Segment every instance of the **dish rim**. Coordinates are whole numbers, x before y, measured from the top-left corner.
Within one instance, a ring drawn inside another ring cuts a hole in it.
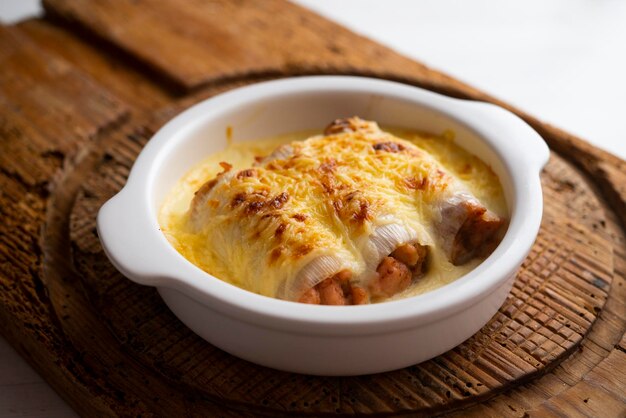
[[[172,288],[225,315],[268,328],[287,330],[295,333],[324,335],[385,333],[427,324],[452,315],[477,303],[499,288],[518,269],[534,242],[540,225],[543,204],[539,173],[550,157],[545,143],[535,131],[517,116],[495,105],[452,98],[405,84],[379,79],[349,76],[308,76],[269,81],[238,88],[200,102],[182,112],[157,131],[141,152],[132,168],[126,185],[99,210],[97,222],[98,233],[105,252],[116,268],[133,281],[144,285]],[[327,306],[302,304],[259,295],[232,285],[203,271],[179,254],[160,231],[153,195],[153,183],[168,154],[193,128],[212,114],[254,101],[275,99],[283,95],[296,95],[311,91],[332,93],[361,92],[407,101],[433,110],[464,125],[474,131],[497,155],[511,179],[513,202],[508,202],[510,217],[508,229],[499,246],[477,267],[453,282],[423,294],[383,303],[358,306]],[[121,253],[120,243],[129,237],[142,262]],[[121,226],[114,224],[122,218]]]

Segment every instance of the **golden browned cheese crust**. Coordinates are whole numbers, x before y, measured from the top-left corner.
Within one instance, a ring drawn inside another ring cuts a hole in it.
[[[325,134],[278,147],[271,155],[258,159],[254,166],[234,171],[228,163],[222,163],[223,172],[199,188],[191,204],[188,219],[197,233],[204,234],[217,259],[239,277],[245,277],[242,286],[260,294],[311,303],[338,300],[341,294],[348,301],[361,303],[371,297],[389,296],[406,288],[412,280],[424,273],[427,248],[440,245],[455,263],[483,254],[483,241],[493,242],[501,220],[483,207],[464,189],[463,185],[427,152],[412,143],[380,130],[375,123],[352,118],[335,121],[325,129]],[[353,286],[340,285],[329,279],[346,270]],[[479,235],[484,233],[490,236],[483,240]]]

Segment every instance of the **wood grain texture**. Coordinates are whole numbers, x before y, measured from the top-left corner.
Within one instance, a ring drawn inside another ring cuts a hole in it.
[[[40,233],[46,226],[46,210],[49,199],[65,169],[81,154],[80,149],[104,132],[115,127],[126,116],[127,108],[109,93],[61,59],[38,48],[28,39],[12,28],[0,27],[0,101],[2,108],[0,115],[0,219],[0,267],[0,315],[1,331],[37,370],[47,369],[46,378],[56,387],[65,387],[64,396],[82,398],[91,397],[90,410],[95,413],[107,411],[91,388],[97,384],[84,365],[72,359],[76,353],[66,340],[44,282],[44,254]]]
[[[66,155],[75,154],[79,147],[113,122],[126,115],[127,108],[111,94],[98,86],[62,59],[57,59],[38,48],[28,39],[13,30],[0,27],[0,102],[3,110],[1,127],[3,152],[0,156],[1,169],[29,186],[44,185],[52,178],[55,172],[62,164]],[[32,158],[36,155],[42,158]]]
[[[183,7],[176,0],[157,0],[131,1],[46,0],[42,3],[48,12],[87,29],[102,39],[118,47],[182,88],[189,90],[210,83],[215,83],[235,78],[271,75],[318,73],[349,73],[355,71],[397,78],[419,76],[429,84],[444,86],[449,78],[441,74],[429,73],[426,67],[371,42],[362,48],[365,39],[296,5],[279,0],[255,1],[189,1]]]
[[[452,412],[460,416],[542,416],[547,415],[624,416],[626,299],[624,280],[626,269],[626,169],[623,161],[512,108],[539,131],[555,152],[542,176],[546,204],[540,236],[503,307],[487,326],[462,345],[431,361],[396,372],[356,378],[321,378],[277,372],[239,360],[201,341],[172,316],[153,289],[136,286],[117,273],[104,258],[93,228],[97,205],[120,188],[138,151],[160,124],[199,99],[267,77],[325,73],[363,74],[398,80],[457,97],[490,101],[510,107],[468,86],[411,61],[296,6],[276,0],[265,2],[194,1],[182,3],[145,1],[97,2],[48,0],[46,6],[56,19],[34,20],[0,31],[0,203],[0,331],[31,364],[83,415],[114,416],[242,416],[306,414],[354,414],[429,415]]]
[[[152,111],[165,105],[175,97],[176,93],[158,81],[147,77],[141,72],[141,68],[123,63],[124,56],[118,51],[98,43],[96,39],[85,34],[78,36],[73,32],[53,21],[39,20],[29,20],[18,24],[19,29],[43,49],[48,50],[59,56],[91,78],[98,81],[101,86],[127,104],[131,111]]]

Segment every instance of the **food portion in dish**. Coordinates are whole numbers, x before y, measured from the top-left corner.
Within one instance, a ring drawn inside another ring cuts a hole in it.
[[[160,223],[163,231],[177,250],[192,262],[217,277],[255,293],[297,302],[330,305],[355,305],[387,300],[424,292],[450,282],[473,268],[497,246],[506,228],[506,206],[498,179],[485,163],[455,145],[449,132],[440,137],[400,131],[395,135],[380,129],[376,123],[355,117],[334,121],[319,135],[238,144],[194,169],[179,184],[167,199],[160,213]],[[220,172],[211,171],[219,162]]]

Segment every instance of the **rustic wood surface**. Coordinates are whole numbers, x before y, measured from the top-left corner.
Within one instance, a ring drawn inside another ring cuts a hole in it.
[[[517,111],[542,134],[554,152],[542,176],[545,201],[544,219],[538,239],[503,307],[481,331],[458,347],[433,360],[400,371],[353,378],[321,378],[279,372],[245,362],[216,349],[190,332],[170,313],[153,289],[135,285],[114,270],[102,253],[94,228],[97,207],[123,185],[130,166],[146,141],[161,124],[192,103],[237,86],[269,78],[318,73],[362,74],[401,81],[457,97],[490,101],[510,107],[474,89],[412,61],[291,4],[280,1],[254,2],[202,1],[100,2],[47,0],[48,17],[0,28],[0,214],[0,331],[14,346],[79,413],[91,416],[131,415],[154,416],[206,415],[241,416],[304,414],[441,414],[503,416],[543,415],[616,416],[626,415],[626,314],[624,280],[626,269],[626,163],[574,137]]]

